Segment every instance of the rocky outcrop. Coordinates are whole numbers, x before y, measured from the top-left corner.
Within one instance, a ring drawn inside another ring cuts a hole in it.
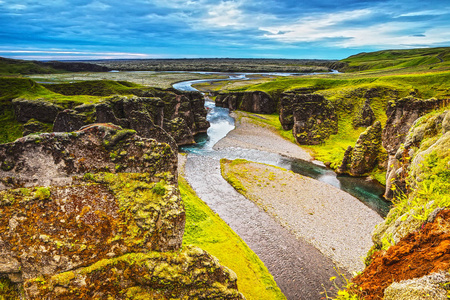
[[[372,263],[359,275],[352,280],[360,287],[365,300],[380,299],[441,299],[439,298],[418,298],[419,295],[423,295],[424,291],[436,292],[436,295],[442,294],[442,290],[437,286],[437,282],[447,285],[450,280],[448,274],[450,254],[450,238],[448,229],[450,225],[450,211],[448,209],[438,212],[433,219],[422,227],[420,231],[413,232],[400,239],[397,244],[384,251],[379,251],[372,256]],[[434,274],[442,271],[448,275],[442,276]],[[412,296],[410,298],[400,298],[406,295]]]
[[[77,106],[70,109],[66,109],[43,100],[31,100],[17,99],[13,101],[18,122],[26,122],[32,118],[45,123],[53,123],[53,132],[69,132],[77,130],[88,124],[96,123],[110,123],[134,130],[143,137],[152,138],[165,142],[175,148],[179,145],[195,143],[194,136],[199,133],[205,133],[209,127],[209,123],[206,119],[207,112],[204,106],[204,98],[200,93],[192,92],[181,92],[174,90],[173,89],[148,91],[135,90],[142,97],[133,97],[115,96],[105,99],[101,103]],[[39,128],[30,127],[25,133],[39,132]]]
[[[53,126],[53,132],[70,132],[78,130],[82,127],[90,123],[88,117],[84,113],[79,113],[75,110],[66,109],[66,110],[59,112],[54,121]]]
[[[370,98],[367,98],[363,105],[359,110],[352,122],[354,127],[367,127],[372,125],[375,121],[375,115],[370,105]]]
[[[445,288],[446,284],[450,281],[450,273],[441,271],[439,272],[424,276],[420,278],[416,278],[392,283],[384,292],[384,300],[444,300],[448,299],[448,289]]]
[[[414,123],[407,136],[403,141],[403,145],[394,153],[390,155],[386,177],[386,186],[385,197],[392,200],[396,195],[408,193],[408,188],[406,183],[406,179],[408,176],[408,171],[410,167],[411,158],[415,156],[418,148],[424,139],[429,137],[438,135],[445,132],[446,128],[448,122],[446,120],[448,113],[444,112],[431,117],[425,122],[421,122],[418,120]]]
[[[223,107],[227,108],[231,110],[237,110],[237,109],[253,113],[264,114],[270,114],[276,112],[277,105],[273,98],[266,93],[261,91],[255,91],[253,92],[233,92],[221,94],[217,96],[215,101],[217,107]]]
[[[63,108],[59,106],[46,101],[42,99],[33,100],[29,100],[18,98],[12,101],[15,112],[16,119],[20,122],[26,122],[31,119],[35,119],[42,122],[47,123],[53,123],[59,111],[63,111]]]
[[[292,129],[294,137],[299,144],[305,144],[312,145],[321,143],[332,134],[336,134],[338,130],[338,121],[334,107],[331,102],[325,99],[322,95],[314,94],[304,94],[291,93],[284,94],[280,103],[280,122],[285,130]]]
[[[35,119],[30,119],[24,124],[23,135],[24,136],[25,136],[32,133],[40,133],[47,132],[51,131],[52,127],[47,124],[39,121]]]
[[[141,137],[132,130],[109,124],[93,124],[73,133],[51,133],[27,136],[9,144],[0,144],[0,258],[0,278],[7,278],[12,285],[19,286],[25,299],[118,299],[140,298],[145,299],[193,298],[216,299],[244,299],[236,288],[236,277],[233,272],[220,265],[216,259],[200,249],[188,247],[180,251],[184,229],[185,214],[177,186],[177,157],[169,145]]]
[[[381,135],[382,131],[381,127],[381,123],[377,121],[363,132],[358,139],[354,148],[350,147],[345,152],[342,164],[338,168],[337,172],[341,174],[348,174],[354,176],[364,176],[371,172],[377,164],[381,149]]]
[[[386,122],[386,126],[383,130],[383,146],[389,154],[395,154],[399,147],[404,141],[408,132],[415,120],[427,113],[438,108],[443,104],[442,100],[433,99],[423,100],[409,96],[396,101],[392,101],[388,103],[386,114],[388,118]]]
[[[166,253],[128,254],[113,259],[105,260],[91,266],[55,275],[43,280],[39,278],[30,280],[25,283],[25,291],[27,298],[37,300],[44,299],[218,299],[232,300],[245,299],[238,291],[234,272],[220,265],[218,260],[199,248],[187,247],[179,253],[171,252]]]

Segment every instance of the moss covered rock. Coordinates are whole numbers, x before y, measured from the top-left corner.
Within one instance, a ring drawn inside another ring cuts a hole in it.
[[[299,144],[305,144],[310,145],[319,144],[328,138],[332,134],[336,134],[338,131],[338,119],[334,107],[331,102],[325,99],[322,95],[314,94],[292,94],[291,102],[293,122],[293,128],[292,128],[294,137]]]
[[[109,124],[93,124],[73,133],[54,133],[28,136],[13,143],[0,145],[0,299],[94,299],[245,299],[237,290],[235,274],[201,249],[188,247],[181,249],[185,220],[185,210],[179,194],[177,183],[177,157],[169,145],[141,137],[132,130]]]
[[[342,163],[338,169],[338,173],[342,174],[346,173],[355,176],[364,176],[371,172],[378,164],[378,160],[381,150],[381,123],[378,121],[366,129],[361,135],[353,148],[349,146],[344,155]]]
[[[373,110],[370,105],[370,100],[371,99],[367,98],[363,105],[359,110],[357,114],[353,120],[352,121],[354,127],[367,127],[372,125],[375,121],[375,115]]]
[[[418,118],[435,109],[439,108],[444,101],[433,98],[425,100],[416,98],[409,96],[398,100],[389,102],[386,112],[387,117],[388,117],[385,128],[383,130],[383,146],[391,155],[395,154],[399,147],[405,140],[407,134],[412,125]]]
[[[1,145],[0,158],[3,168],[0,172],[3,187],[14,185],[14,189],[0,191],[0,251],[4,260],[0,264],[0,277],[6,275],[15,282],[40,276],[59,273],[106,258],[113,257],[131,252],[138,252],[175,250],[181,247],[185,216],[176,183],[176,158],[168,145],[141,138],[131,131],[124,131],[119,127],[94,125],[72,135],[39,135],[40,142],[24,138],[12,144]],[[12,176],[16,178],[14,182],[8,181]],[[40,173],[36,174],[37,165]]]
[[[52,276],[45,276],[29,280],[25,284],[25,293],[28,299],[162,299],[245,299],[237,290],[236,279],[234,272],[220,265],[216,259],[201,249],[193,247],[188,247],[180,252],[156,253],[131,253],[115,258],[101,260],[92,265]]]
[[[63,111],[63,108],[59,106],[46,101],[42,99],[32,100],[17,98],[12,101],[15,112],[16,119],[20,122],[26,122],[31,119],[35,119],[42,122],[47,123],[53,123],[59,111]]]
[[[237,109],[249,112],[261,114],[270,114],[276,112],[277,104],[271,96],[264,92],[260,91],[254,91],[252,92],[234,92],[219,94],[216,98],[216,105],[219,107],[223,107],[228,108],[231,110],[235,110]]]
[[[23,136],[30,135],[28,134],[36,133],[51,132],[52,130],[52,124],[41,122],[35,119],[30,119],[24,124],[23,128]]]

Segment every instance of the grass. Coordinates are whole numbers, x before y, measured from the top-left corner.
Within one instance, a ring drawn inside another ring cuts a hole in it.
[[[184,178],[179,175],[179,189],[186,208],[186,220],[185,233],[183,239],[183,246],[191,244],[200,247],[219,259],[222,264],[230,268],[237,274],[239,291],[243,293],[247,300],[265,299],[270,300],[285,299],[285,297],[277,286],[272,276],[262,262],[236,233],[229,228],[227,224],[204,203],[195,193]]]
[[[361,71],[386,70],[411,69],[409,68],[426,70],[427,69],[449,69],[450,65],[450,48],[446,47],[441,47],[439,48],[423,48],[403,50],[386,50],[368,53],[362,53],[348,57],[342,61],[348,64],[343,70],[347,72]]]

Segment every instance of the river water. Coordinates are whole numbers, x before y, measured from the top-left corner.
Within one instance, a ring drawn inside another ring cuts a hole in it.
[[[282,167],[293,171],[328,183],[344,190],[348,189],[351,194],[358,194],[360,199],[377,211],[384,215],[387,209],[383,209],[383,201],[379,196],[383,191],[382,187],[369,183],[364,180],[345,177],[337,177],[334,172],[324,167],[305,161],[288,158],[277,154],[250,149],[232,148],[221,150],[214,150],[213,146],[229,132],[235,128],[234,119],[230,117],[228,109],[216,107],[212,101],[206,101],[205,105],[208,110],[207,119],[212,123],[206,134],[197,135],[195,145],[181,147],[180,151],[188,153],[185,169],[185,177],[200,198],[232,228],[258,256],[273,276],[277,284],[288,300],[318,300],[324,297],[322,293],[325,288],[329,291],[333,288],[329,278],[336,275],[336,264],[314,247],[302,239],[297,237],[254,203],[240,194],[222,178],[220,170],[220,158],[232,159],[241,158],[252,161],[265,163]],[[211,80],[196,80],[175,84],[174,87],[181,90],[196,90],[190,85]],[[240,75],[231,78],[237,80],[245,80],[245,76]],[[341,273],[351,277],[346,271],[341,269]]]

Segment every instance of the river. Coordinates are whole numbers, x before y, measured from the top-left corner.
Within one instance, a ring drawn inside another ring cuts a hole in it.
[[[265,163],[282,167],[304,175],[312,177],[343,189],[349,189],[352,194],[360,193],[359,199],[373,198],[378,199],[383,190],[363,180],[339,177],[332,171],[324,167],[309,162],[288,158],[277,154],[250,149],[235,148],[216,151],[213,146],[235,128],[234,119],[230,117],[228,109],[216,107],[212,101],[206,101],[205,105],[209,111],[207,117],[211,124],[207,134],[203,134],[196,137],[197,144],[181,147],[179,151],[188,153],[185,169],[185,177],[201,199],[227,223],[247,244],[258,256],[263,262],[288,300],[308,299],[309,300],[322,299],[324,287],[329,291],[332,287],[329,277],[336,276],[336,264],[307,242],[297,237],[254,203],[240,194],[222,178],[220,170],[220,158],[226,158],[230,159],[243,158],[252,161]],[[192,84],[208,81],[210,80],[196,80],[174,84],[174,88],[186,91],[193,91]],[[240,74],[230,79],[237,80],[245,80],[245,74]],[[382,205],[376,204],[372,207],[384,215],[383,209],[379,209]],[[378,201],[366,201],[367,205]],[[340,271],[350,277],[346,270]]]

